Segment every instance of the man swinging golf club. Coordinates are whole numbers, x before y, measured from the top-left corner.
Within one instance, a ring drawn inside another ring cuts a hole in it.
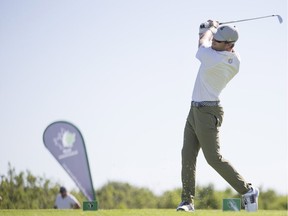
[[[219,133],[219,129],[222,123],[223,115],[223,110],[220,105],[219,96],[221,92],[227,84],[239,71],[240,60],[238,54],[234,51],[234,46],[238,38],[238,31],[234,26],[226,25],[221,25],[216,21],[209,20],[206,24],[200,26],[198,51],[196,57],[201,63],[195,83],[192,98],[191,108],[185,125],[183,146],[182,151],[182,201],[177,208],[177,211],[185,211],[194,212],[195,180],[196,160],[200,147],[202,150],[205,158],[209,165],[213,167],[237,192],[243,195],[244,206],[247,211],[257,211],[258,207],[258,200],[259,190],[248,183],[243,178],[228,161],[224,159],[220,153]]]

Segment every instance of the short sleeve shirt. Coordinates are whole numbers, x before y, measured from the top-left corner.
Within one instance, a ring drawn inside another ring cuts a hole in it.
[[[240,62],[240,57],[236,52],[220,51],[213,50],[211,47],[211,43],[207,43],[200,46],[197,52],[196,57],[200,62],[200,66],[195,83],[192,98],[193,101],[201,102],[202,101],[220,101],[219,96],[221,92],[226,86],[229,81],[239,72]]]
[[[79,203],[78,202],[77,199],[71,194],[67,193],[67,195],[64,199],[59,193],[57,196],[55,202],[55,206],[59,209],[69,209],[73,208],[74,205]]]

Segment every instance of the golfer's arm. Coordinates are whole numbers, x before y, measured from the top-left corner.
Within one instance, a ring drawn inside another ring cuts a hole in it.
[[[207,41],[211,41],[213,36],[212,30],[210,29],[206,31],[206,32],[199,36],[199,38],[198,47],[199,47]]]
[[[73,207],[75,209],[80,209],[81,206],[79,205],[81,204],[75,203]]]

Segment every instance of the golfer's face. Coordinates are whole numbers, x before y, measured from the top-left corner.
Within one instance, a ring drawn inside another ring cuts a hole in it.
[[[61,192],[62,199],[63,197],[64,199],[67,195],[67,192],[65,191],[63,192]]]
[[[223,41],[219,41],[213,38],[212,41],[212,49],[216,50],[217,51],[222,51],[226,50],[226,48],[227,44]]]

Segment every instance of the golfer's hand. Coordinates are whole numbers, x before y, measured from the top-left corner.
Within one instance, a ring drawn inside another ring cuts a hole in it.
[[[217,21],[212,20],[208,20],[209,26],[209,28],[216,28],[217,29],[219,25],[219,22]]]
[[[199,27],[199,35],[203,35],[208,29],[209,31],[209,27],[206,27],[208,23],[201,23]]]
[[[219,22],[217,21],[210,20],[206,21],[209,23],[209,30],[214,34],[215,34],[219,25]]]
[[[216,33],[217,29],[219,25],[219,22],[217,21],[209,20],[205,22],[200,24],[199,31],[199,36],[203,35],[207,30],[209,30],[213,33]]]
[[[201,23],[199,27],[199,34],[200,36],[204,34],[207,30],[209,30],[211,24],[209,24],[211,23],[207,21],[202,23]]]

